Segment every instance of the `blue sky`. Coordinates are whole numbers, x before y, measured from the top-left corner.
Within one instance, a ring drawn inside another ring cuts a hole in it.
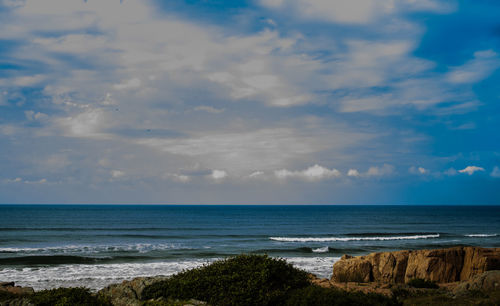
[[[295,204],[500,204],[500,5],[499,1],[379,0],[358,0],[136,1],[0,0],[0,203],[138,203]]]

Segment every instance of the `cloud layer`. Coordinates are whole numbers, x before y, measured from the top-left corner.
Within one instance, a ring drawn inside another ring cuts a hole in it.
[[[40,196],[53,195],[52,201],[112,202],[133,201],[133,194],[141,195],[151,202],[199,202],[206,198],[214,203],[239,201],[246,196],[247,202],[284,203],[303,194],[315,195],[316,199],[348,202],[358,198],[357,187],[362,186],[380,198],[376,191],[385,188],[403,190],[415,182],[464,180],[478,178],[494,181],[498,176],[497,103],[498,92],[488,83],[497,81],[500,64],[499,45],[489,36],[452,53],[459,54],[453,61],[439,58],[439,50],[426,45],[429,35],[439,31],[448,18],[469,11],[462,3],[436,0],[414,1],[383,1],[263,0],[252,2],[235,9],[224,7],[207,11],[201,4],[171,3],[156,1],[22,1],[0,1],[0,140],[1,152],[0,201],[17,201],[36,202]],[[117,190],[115,199],[109,199],[110,190]],[[268,189],[257,196],[255,190]]]

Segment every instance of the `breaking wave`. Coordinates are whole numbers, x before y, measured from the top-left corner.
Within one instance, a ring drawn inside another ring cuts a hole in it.
[[[398,236],[388,236],[366,237],[270,237],[269,239],[271,240],[285,242],[330,242],[341,241],[345,242],[350,241],[374,241],[397,240],[403,240],[426,239],[439,238],[441,234],[428,234],[426,235],[420,235]]]

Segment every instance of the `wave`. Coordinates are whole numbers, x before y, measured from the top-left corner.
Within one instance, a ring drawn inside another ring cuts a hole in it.
[[[52,265],[75,264],[86,264],[109,263],[124,262],[143,261],[146,259],[151,259],[150,257],[142,256],[124,256],[102,257],[69,256],[67,255],[43,256],[27,256],[4,258],[0,258],[0,266],[5,265]]]
[[[271,240],[285,242],[326,242],[345,241],[343,242],[352,241],[373,241],[396,240],[407,240],[420,239],[439,238],[441,234],[428,234],[426,235],[421,235],[399,236],[391,236],[361,237],[270,237],[269,239]]]
[[[464,236],[469,237],[483,237],[481,238],[490,237],[495,237],[498,235],[496,234],[468,234]]]
[[[40,227],[42,228],[34,227],[0,227],[0,231],[79,231],[77,232],[86,231],[148,231],[155,231],[159,230],[166,231],[170,230],[179,231],[179,230],[184,231],[192,230],[194,231],[203,230],[207,230],[207,228],[197,227],[136,227],[138,228],[130,227],[119,227],[115,228],[111,227]]]
[[[329,252],[329,248],[327,245],[326,247],[316,248],[317,249],[312,249],[312,252],[317,253],[325,253]]]
[[[188,260],[184,259],[171,261],[151,262],[119,263],[101,264],[69,264],[54,266],[46,266],[26,267],[22,269],[12,267],[0,268],[0,276],[4,279],[8,279],[16,280],[16,285],[33,287],[36,290],[48,289],[60,287],[77,287],[84,286],[94,290],[98,290],[110,284],[132,279],[136,277],[159,276],[168,276],[189,269],[196,268],[221,258],[213,258]],[[320,277],[330,278],[331,274],[331,266],[341,257],[285,257],[284,259],[296,267],[315,274]]]
[[[48,254],[85,253],[120,252],[133,252],[144,253],[157,250],[178,249],[185,249],[187,248],[182,248],[175,244],[159,244],[140,243],[136,244],[114,245],[98,245],[94,246],[80,245],[54,246],[46,247],[21,247],[17,248],[13,247],[8,247],[0,248],[0,253],[23,253],[25,254],[40,253]]]
[[[352,237],[350,236],[361,237],[375,237],[396,236],[415,236],[434,235],[438,233],[434,232],[362,232],[360,233],[351,233],[343,234],[341,235]],[[439,234],[442,235],[442,233]]]

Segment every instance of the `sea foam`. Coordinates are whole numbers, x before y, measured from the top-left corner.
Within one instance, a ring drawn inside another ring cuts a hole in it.
[[[495,237],[498,235],[496,234],[468,234],[464,236],[469,237],[483,237],[481,238],[490,237]]]
[[[135,244],[102,245],[95,245],[91,246],[83,245],[49,246],[43,247],[18,247],[20,248],[10,247],[0,248],[0,253],[9,253],[32,254],[36,253],[45,254],[57,254],[80,253],[86,254],[91,253],[114,252],[135,252],[144,253],[157,250],[178,249],[186,249],[174,244],[160,244],[139,243]]]
[[[345,242],[350,241],[375,241],[398,240],[406,240],[421,239],[438,238],[441,236],[438,234],[431,234],[427,235],[420,235],[398,236],[394,236],[372,237],[270,237],[269,239],[271,240],[285,242],[330,242],[341,241]]]
[[[214,261],[221,258],[210,258],[206,259],[161,262],[135,263],[103,264],[76,264],[40,267],[10,268],[0,268],[0,279],[11,280],[15,280],[17,285],[33,287],[36,290],[48,289],[60,287],[75,287],[84,286],[94,290],[98,290],[110,284],[117,283],[137,277],[160,276],[169,276],[187,269],[192,269]],[[284,259],[296,267],[315,274],[319,277],[327,278],[331,276],[331,270],[333,263],[339,260],[339,257],[293,257]]]

